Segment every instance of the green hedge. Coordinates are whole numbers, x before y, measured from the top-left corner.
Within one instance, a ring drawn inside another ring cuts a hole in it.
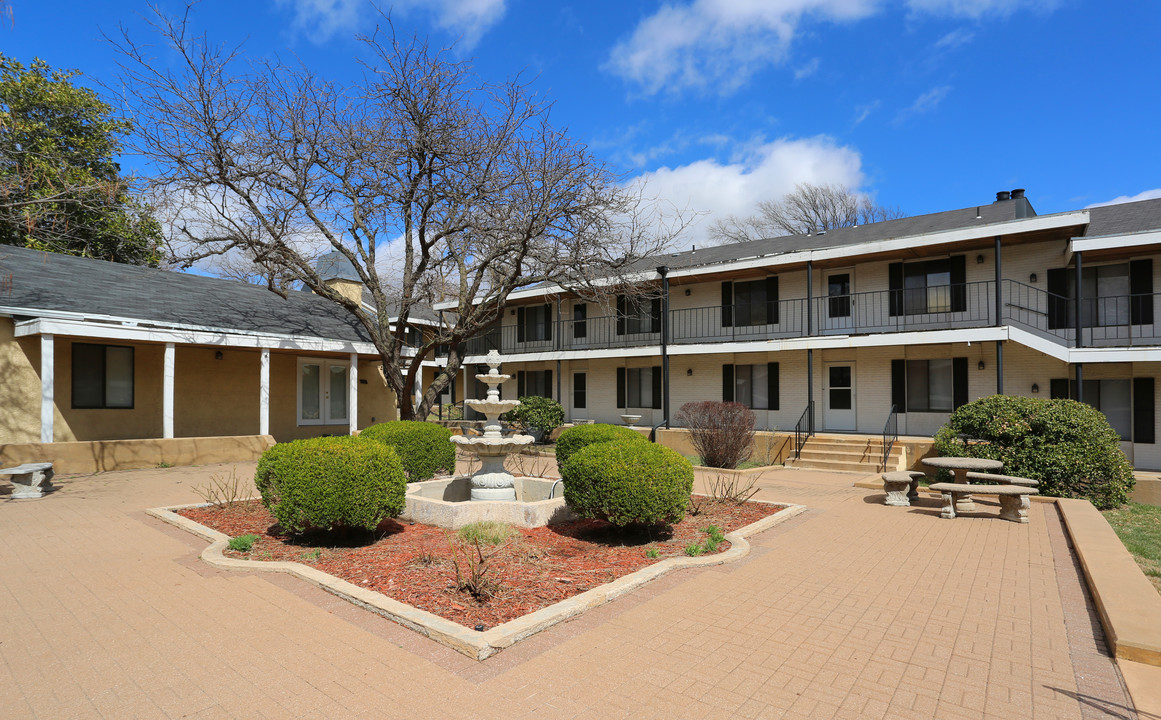
[[[403,509],[407,481],[396,450],[382,444],[354,437],[330,437],[309,439],[277,444],[264,453],[257,466],[255,481],[263,502],[285,530],[291,533],[301,533],[307,530],[359,529],[372,532],[385,518],[398,515]]]
[[[571,456],[580,450],[593,444],[617,441],[628,442],[648,442],[647,438],[635,431],[626,427],[606,424],[587,424],[572,427],[562,432],[555,443],[555,453],[558,466],[562,467]]]
[[[1085,498],[1101,509],[1119,507],[1126,502],[1135,482],[1131,465],[1120,448],[1118,435],[1100,411],[1086,404],[1070,400],[1051,400],[995,395],[962,406],[951,414],[949,421],[935,435],[935,449],[940,455],[984,457],[1003,461],[1005,474],[1038,480],[1040,494],[1055,497]],[[985,442],[964,442],[956,436],[962,435]]]
[[[581,517],[603,519],[616,525],[674,523],[683,519],[690,500],[694,475],[691,463],[676,451],[647,442],[601,442],[589,446],[573,454],[561,468],[566,504]]]
[[[450,429],[437,424],[417,421],[393,421],[374,425],[362,430],[359,437],[383,443],[395,449],[401,459],[409,482],[429,480],[441,471],[451,474],[455,466],[455,446],[450,440],[452,433]]]

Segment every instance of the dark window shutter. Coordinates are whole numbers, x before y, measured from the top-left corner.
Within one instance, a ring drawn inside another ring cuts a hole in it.
[[[553,387],[552,382],[553,374],[553,370],[544,370],[544,379],[545,397],[553,398]]]
[[[734,371],[734,366],[731,364],[722,366],[722,402],[733,402],[735,390]]]
[[[1130,304],[1131,312],[1130,323],[1136,325],[1153,324],[1153,272],[1151,259],[1130,261],[1130,292],[1132,296]]]
[[[771,361],[768,365],[768,406],[770,410],[780,410],[779,395],[779,363]]]
[[[626,408],[626,369],[618,366],[616,378],[617,408]]]
[[[661,328],[661,298],[654,298],[651,302],[651,332],[656,333],[660,332]]]
[[[1050,380],[1050,399],[1070,399],[1070,382],[1068,378],[1058,378]]]
[[[901,359],[897,359],[891,361],[891,394],[892,402],[896,407],[897,412],[903,413],[907,412],[906,405],[906,361]]]
[[[525,371],[517,371],[517,399],[521,398],[525,396]]]
[[[545,304],[544,307],[545,339],[551,341],[553,337],[553,331],[554,319],[553,308],[551,304]]]
[[[733,289],[732,282],[727,281],[721,283],[721,293],[722,297],[721,312],[721,323],[722,327],[733,327]]]
[[[967,308],[966,265],[966,256],[962,255],[950,256],[951,308],[953,312],[965,312]]]
[[[618,295],[616,299],[616,335],[624,335],[626,327],[626,301],[624,295]]]
[[[525,308],[521,307],[517,309],[517,342],[521,343],[525,342]]]
[[[1133,378],[1133,442],[1151,444],[1155,442],[1155,409],[1154,378],[1150,377]]]
[[[573,312],[574,317],[573,332],[573,337],[576,339],[587,337],[587,304],[574,305]]]
[[[889,312],[890,316],[898,316],[903,314],[903,294],[904,282],[903,263],[899,262],[890,264],[888,269],[889,281]]]
[[[767,323],[772,324],[779,324],[778,280],[778,276],[771,276],[766,279],[767,313]]]
[[[968,402],[968,363],[966,357],[953,358],[953,409],[958,408]]]
[[[1069,328],[1069,305],[1071,304],[1069,288],[1069,271],[1065,268],[1056,268],[1047,270],[1047,290],[1048,294],[1047,313],[1048,329]]]
[[[586,408],[587,402],[586,374],[582,373],[574,373],[573,377],[574,379],[573,386],[574,398],[573,405],[574,409],[582,409]]]
[[[652,382],[652,409],[662,409],[662,375],[660,366],[653,366],[651,374]]]

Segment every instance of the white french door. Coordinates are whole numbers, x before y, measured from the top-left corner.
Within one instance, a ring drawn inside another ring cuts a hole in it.
[[[338,425],[348,423],[348,379],[349,363],[345,361],[334,361],[326,359],[298,358],[298,421],[298,425]]]

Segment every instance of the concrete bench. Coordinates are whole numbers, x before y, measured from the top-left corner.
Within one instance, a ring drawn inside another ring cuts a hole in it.
[[[910,506],[910,501],[918,498],[918,485],[921,478],[925,477],[925,473],[918,471],[895,471],[882,474],[882,477],[886,494],[885,504],[891,506]]]
[[[1030,487],[1034,487],[1038,486],[1038,481],[1032,479],[1003,475],[996,475],[980,472],[967,472],[966,477],[970,480],[998,482],[1002,484]]]
[[[53,463],[30,463],[7,468],[0,468],[0,475],[10,475],[14,488],[11,497],[15,499],[43,497],[46,491],[51,491],[53,487],[51,481],[53,474]]]
[[[1029,496],[1038,494],[1038,490],[1031,487],[1012,485],[983,485],[948,483],[931,484],[930,488],[940,492],[942,496],[943,506],[941,513],[942,518],[951,519],[956,517],[956,504],[963,495],[997,495],[1000,502],[1000,518],[1020,523],[1028,523],[1027,512],[1030,506]]]

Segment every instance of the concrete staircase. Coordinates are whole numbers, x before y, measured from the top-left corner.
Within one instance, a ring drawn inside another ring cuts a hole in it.
[[[786,465],[806,469],[837,471],[868,474],[885,472],[882,461],[882,438],[877,436],[855,435],[820,435],[811,436],[806,442],[798,459],[791,458]],[[903,445],[897,441],[893,446],[888,461],[888,469],[895,470],[898,466],[903,449]]]

